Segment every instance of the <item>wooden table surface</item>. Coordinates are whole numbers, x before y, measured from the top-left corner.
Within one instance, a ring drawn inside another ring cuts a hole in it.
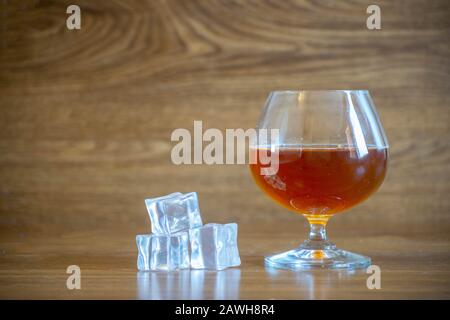
[[[450,246],[448,235],[407,236],[399,234],[376,234],[329,229],[334,241],[340,247],[370,256],[381,269],[381,289],[368,289],[366,283],[368,276],[364,270],[343,271],[333,270],[293,271],[264,268],[262,255],[293,248],[300,242],[306,229],[303,225],[296,231],[290,226],[277,225],[270,233],[267,226],[241,226],[238,240],[242,262],[242,266],[221,271],[187,270],[172,272],[138,272],[136,268],[137,254],[134,241],[135,230],[114,229],[98,232],[76,232],[51,236],[23,233],[13,236],[2,237],[0,267],[0,299],[7,299],[450,299]],[[66,268],[70,265],[78,265],[81,270],[81,290],[68,290],[66,286]]]
[[[450,2],[446,0],[377,1],[367,0],[318,1],[302,0],[25,0],[0,2],[0,298],[371,298],[450,298],[450,36]],[[307,234],[304,219],[274,204],[257,189],[246,166],[174,165],[170,159],[172,131],[180,127],[193,131],[193,120],[202,120],[204,128],[253,128],[269,91],[286,89],[370,89],[390,144],[390,160],[387,178],[379,191],[363,203],[330,221],[330,237],[341,247],[371,256],[382,271],[382,290],[367,290],[365,273],[346,274],[332,271],[310,272],[273,272],[262,267],[263,255],[296,247]],[[176,191],[198,191],[204,222],[238,222],[242,267],[221,272],[136,273],[134,235],[151,230],[143,200]],[[67,291],[65,268],[74,263],[82,268],[82,290]],[[81,30],[66,29],[66,8],[73,3],[81,7]],[[372,3],[381,7],[381,30],[366,29],[367,8]]]

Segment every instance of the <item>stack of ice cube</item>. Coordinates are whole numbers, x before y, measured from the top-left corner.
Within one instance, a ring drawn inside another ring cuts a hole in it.
[[[241,265],[237,244],[237,224],[233,223],[225,224],[218,224],[214,223],[203,225],[200,213],[197,194],[193,192],[184,194],[177,192],[162,197],[145,200],[151,223],[152,234],[146,235],[138,235],[136,239],[138,250],[137,266],[139,270],[175,270],[188,268],[221,270],[229,267]]]

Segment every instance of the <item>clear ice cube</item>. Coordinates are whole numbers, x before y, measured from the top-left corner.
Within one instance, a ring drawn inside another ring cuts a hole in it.
[[[189,230],[189,237],[191,248],[191,268],[196,269],[206,269],[221,270],[229,267],[238,266],[241,264],[237,243],[237,223],[221,224],[210,223],[200,227]]]
[[[168,271],[189,268],[189,237],[187,232],[181,232],[173,235],[158,235],[154,234],[146,235],[137,235],[136,240],[138,251],[137,267],[139,271],[156,270],[164,270]]]
[[[177,192],[162,197],[144,200],[150,217],[151,223],[152,233],[157,234],[171,234],[202,226],[202,222],[198,202],[198,197],[196,192],[193,192],[184,194]]]

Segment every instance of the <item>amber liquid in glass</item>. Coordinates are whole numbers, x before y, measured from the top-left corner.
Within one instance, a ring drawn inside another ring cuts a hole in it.
[[[255,181],[262,190],[277,202],[289,209],[302,214],[311,215],[331,215],[349,208],[363,201],[378,189],[384,179],[386,172],[388,155],[387,148],[381,148],[370,147],[362,152],[358,153],[356,148],[342,147],[324,147],[320,146],[306,147],[280,146],[279,151],[279,168],[277,174],[268,176],[261,175],[260,169],[269,167],[260,163],[258,153],[259,149],[253,147],[250,151],[256,159],[257,164],[250,164],[250,168]],[[269,150],[262,150],[269,154]]]

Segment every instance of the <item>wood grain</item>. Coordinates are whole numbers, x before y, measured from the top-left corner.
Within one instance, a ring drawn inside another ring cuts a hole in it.
[[[135,229],[126,227],[92,232],[78,231],[51,236],[47,233],[38,237],[24,234],[2,239],[3,254],[0,260],[0,299],[215,299],[450,299],[449,239],[431,235],[414,237],[397,235],[356,236],[348,232],[333,232],[333,238],[338,246],[371,256],[373,263],[381,268],[381,289],[368,289],[366,283],[369,276],[364,270],[349,271],[329,270],[317,270],[297,272],[271,269],[263,267],[263,255],[289,249],[299,244],[303,236],[287,224],[283,224],[284,232],[275,237],[270,233],[261,231],[258,226],[240,228],[239,243],[242,266],[221,271],[185,270],[174,272],[137,272],[136,267],[136,250],[134,242]],[[74,263],[81,268],[81,290],[67,290],[66,285],[67,277],[66,268]]]
[[[237,221],[242,228],[266,236],[248,236],[247,242],[260,240],[263,248],[288,226],[300,236],[306,231],[304,219],[288,212],[273,203],[256,188],[245,166],[174,166],[170,159],[170,133],[177,128],[192,128],[193,120],[203,120],[205,128],[249,128],[254,126],[269,91],[279,89],[369,89],[375,101],[391,146],[388,177],[380,190],[363,204],[331,220],[329,232],[352,232],[358,240],[367,237],[368,252],[372,252],[376,237],[382,237],[386,252],[377,251],[393,270],[405,270],[415,256],[407,251],[402,258],[387,250],[398,234],[406,244],[391,250],[414,250],[417,245],[439,262],[430,267],[437,282],[436,291],[424,288],[423,296],[448,297],[448,262],[449,258],[450,204],[450,97],[450,3],[446,1],[330,1],[218,0],[76,1],[82,12],[82,30],[70,31],[65,27],[66,7],[75,1],[4,1],[0,6],[0,228],[2,251],[0,296],[5,297],[16,281],[29,262],[43,264],[35,272],[44,276],[66,263],[52,257],[52,250],[65,257],[64,242],[52,244],[42,257],[37,253],[51,241],[57,241],[55,234],[75,235],[80,257],[87,255],[88,270],[108,270],[104,261],[88,252],[89,244],[96,241],[96,232],[107,232],[110,241],[116,237],[132,242],[133,234],[148,232],[149,226],[143,199],[176,191],[198,191],[205,222]],[[117,252],[122,252],[121,263],[114,265],[135,282],[130,247],[105,249],[104,258],[113,259]],[[382,11],[382,30],[373,32],[366,28],[366,7],[375,2]],[[241,273],[242,282],[248,276],[258,282],[262,268],[257,257],[262,251],[249,254],[250,266]],[[14,241],[21,235],[36,238],[30,260],[19,254],[21,246]],[[256,297],[255,288],[242,290],[241,297]],[[130,292],[110,294],[114,297],[132,297],[135,287],[129,287]],[[60,291],[50,288],[41,297],[59,296]],[[10,297],[39,297],[19,290]],[[432,235],[438,236],[436,253],[432,241],[420,242]],[[101,281],[116,280],[121,271],[110,277],[104,276]],[[416,276],[429,269],[424,267],[412,271]],[[86,297],[103,296],[99,292],[86,293]],[[301,294],[285,294],[290,297],[307,297]],[[119,231],[125,226],[131,230],[127,233]],[[347,297],[356,297],[357,288]],[[407,297],[421,297],[418,292]],[[295,281],[286,276],[283,281]]]

